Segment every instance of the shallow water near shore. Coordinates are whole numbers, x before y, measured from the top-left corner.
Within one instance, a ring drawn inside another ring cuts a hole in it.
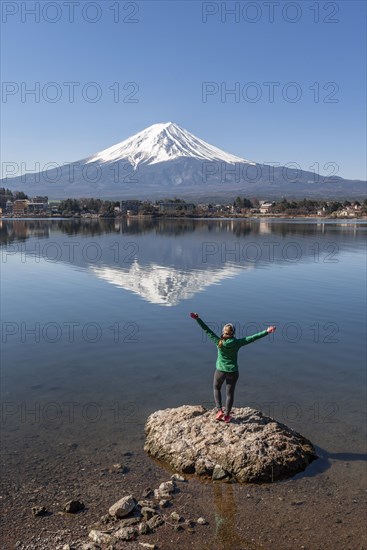
[[[2,264],[2,366],[1,370],[3,501],[7,514],[15,506],[33,530],[29,499],[43,494],[50,509],[61,494],[80,491],[88,502],[88,511],[74,522],[76,531],[104,513],[100,502],[111,505],[119,487],[142,486],[167,477],[167,471],[142,453],[146,417],[155,410],[189,404],[213,407],[211,387],[216,350],[188,314],[195,310],[217,333],[225,322],[235,323],[238,337],[251,335],[275,323],[277,332],[242,349],[239,356],[240,377],[236,390],[235,406],[253,406],[291,427],[312,441],[320,457],[303,473],[286,482],[261,486],[214,485],[190,480],[179,501],[186,507],[184,494],[197,513],[210,515],[211,531],[197,532],[185,547],[242,549],[339,548],[361,549],[366,543],[363,519],[366,496],[365,442],[366,366],[366,222],[251,220],[126,220],[122,221],[28,220],[2,220],[0,229]],[[127,475],[116,484],[116,478],[99,474],[121,460],[126,452],[133,453]],[[27,536],[19,524],[20,534],[11,534],[7,518],[3,528],[10,548]],[[42,529],[57,521],[54,531],[66,527],[55,514],[42,520]],[[162,540],[162,548],[171,548],[167,530]]]

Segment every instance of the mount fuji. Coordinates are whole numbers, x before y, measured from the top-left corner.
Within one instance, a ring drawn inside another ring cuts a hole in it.
[[[0,180],[0,185],[13,190],[25,191],[29,196],[46,195],[51,199],[87,197],[119,199],[144,198],[154,199],[164,197],[177,196],[188,199],[215,200],[236,195],[271,199],[283,196],[292,197],[336,197],[359,198],[366,195],[366,182],[355,180],[346,180],[337,176],[323,177],[313,172],[287,167],[266,165],[235,156],[211,145],[172,122],[155,124],[125,140],[84,159],[44,171]]]
[[[182,158],[190,158],[202,161],[220,161],[231,164],[243,162],[253,164],[248,161],[225,152],[215,147],[196,137],[191,133],[183,129],[173,122],[155,124],[142,131],[128,139],[98,153],[89,159],[88,162],[97,162],[101,163],[121,161],[122,159],[127,160],[136,170],[141,164],[150,165],[157,164],[162,162],[173,161]]]

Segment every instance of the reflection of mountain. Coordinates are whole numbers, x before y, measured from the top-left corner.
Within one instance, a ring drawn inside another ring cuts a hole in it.
[[[123,270],[120,268],[98,267],[91,267],[90,270],[98,277],[120,288],[132,291],[151,303],[167,306],[172,306],[177,305],[180,301],[190,298],[207,287],[218,283],[224,279],[233,277],[239,273],[239,268],[232,265],[224,266],[209,270],[180,270],[167,266],[161,266],[157,264],[141,265],[135,261],[128,270]]]
[[[117,228],[113,220],[95,224],[85,223],[75,224],[73,220],[48,221],[34,220],[4,220],[0,229],[0,247],[3,261],[20,254],[23,262],[36,262],[42,270],[42,263],[59,263],[88,271],[105,282],[135,293],[151,303],[169,306],[173,306],[214,284],[218,284],[248,269],[270,269],[274,266],[301,266],[306,263],[332,263],[340,260],[344,251],[365,253],[366,222],[321,222],[295,221],[291,222],[263,220],[167,220],[156,223],[135,223],[130,227],[123,223]]]

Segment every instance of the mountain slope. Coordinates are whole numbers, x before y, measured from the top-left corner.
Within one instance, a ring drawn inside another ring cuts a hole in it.
[[[31,174],[0,180],[0,185],[13,190],[25,191],[29,196],[46,195],[51,199],[90,197],[120,200],[125,198],[152,199],[173,196],[194,200],[217,200],[231,198],[238,195],[270,199],[282,197],[364,198],[366,191],[366,182],[348,180],[338,177],[323,177],[308,171],[281,167],[274,168],[238,157],[214,147],[172,122],[153,125],[125,140],[84,159],[36,174]]]

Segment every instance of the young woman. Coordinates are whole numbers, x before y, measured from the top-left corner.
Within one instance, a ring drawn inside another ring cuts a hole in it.
[[[240,348],[250,343],[271,333],[275,332],[276,326],[270,326],[265,330],[254,335],[239,339],[235,339],[235,327],[230,323],[224,325],[220,338],[202,321],[197,313],[190,313],[190,316],[197,321],[200,326],[217,346],[218,351],[213,384],[214,397],[216,409],[216,420],[223,420],[228,424],[231,420],[230,413],[233,405],[235,388],[239,375],[237,357]],[[225,380],[226,384],[226,404],[224,412],[222,406],[221,388]]]

